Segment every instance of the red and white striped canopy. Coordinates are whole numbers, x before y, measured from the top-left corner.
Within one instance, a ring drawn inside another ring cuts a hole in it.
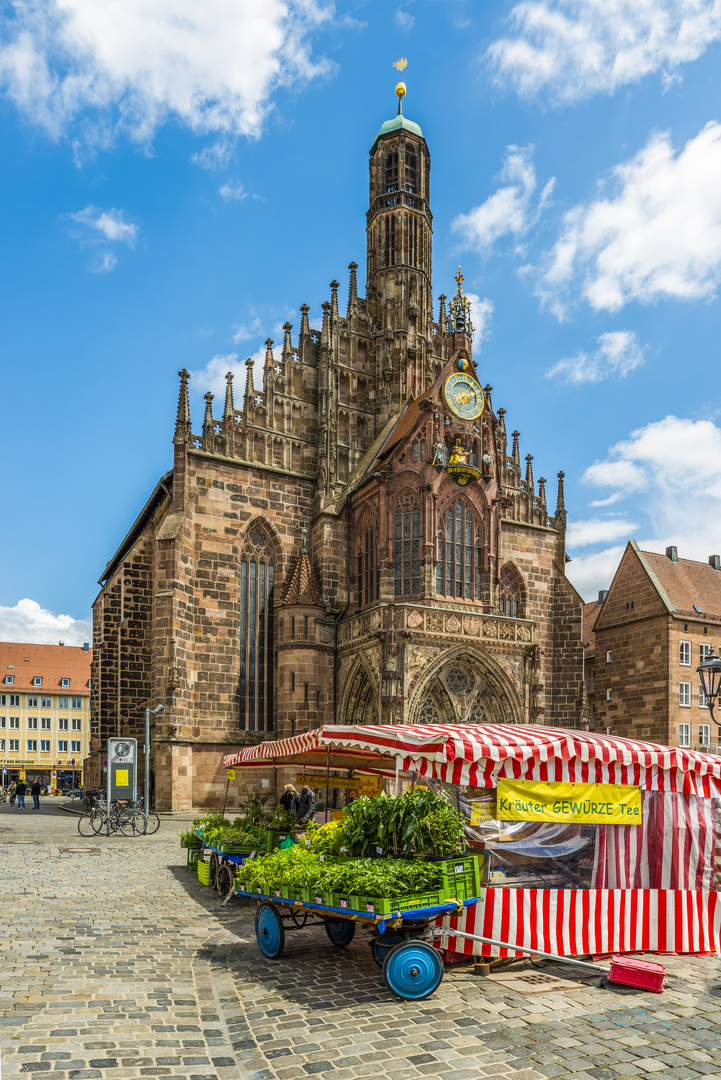
[[[721,798],[721,757],[638,741],[567,729],[514,725],[405,725],[387,726],[327,725],[284,740],[264,742],[224,757],[224,766],[303,765],[395,775],[396,769],[431,776],[449,783],[493,788],[498,778],[601,783],[636,786],[649,790],[675,790],[713,798]]]

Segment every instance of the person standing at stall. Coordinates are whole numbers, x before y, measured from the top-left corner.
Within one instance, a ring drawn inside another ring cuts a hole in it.
[[[300,825],[306,824],[314,818],[316,803],[316,796],[314,790],[304,783],[301,788],[301,793],[298,808],[298,820]]]
[[[297,791],[292,784],[286,784],[284,792],[279,801],[281,806],[289,813],[295,815],[298,813],[299,805],[299,796]]]

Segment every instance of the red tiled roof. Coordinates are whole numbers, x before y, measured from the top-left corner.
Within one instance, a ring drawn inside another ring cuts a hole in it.
[[[593,628],[599,612],[602,605],[596,600],[589,603],[584,604],[582,616],[582,642],[585,654],[587,657],[595,654],[595,635]]]
[[[705,615],[714,618],[721,618],[721,572],[715,570],[710,564],[681,558],[675,563],[668,556],[645,551],[641,552],[678,613],[693,618],[699,618]],[[694,604],[700,608],[700,612],[694,611]]]
[[[0,642],[0,689],[20,692],[88,694],[88,682],[91,676],[92,649],[86,652],[82,647],[61,646]],[[14,675],[14,684],[7,688],[4,681],[6,675]],[[41,677],[43,681],[41,688],[32,685],[32,677]],[[60,685],[63,678],[68,678],[71,682],[67,688]]]

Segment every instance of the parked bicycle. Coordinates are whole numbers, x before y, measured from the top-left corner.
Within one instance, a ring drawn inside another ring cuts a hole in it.
[[[142,811],[132,806],[113,800],[109,808],[104,800],[96,799],[90,812],[79,817],[77,824],[79,833],[84,836],[94,836],[104,831],[113,833],[120,832],[126,836],[136,837],[145,834],[148,828],[148,819]]]

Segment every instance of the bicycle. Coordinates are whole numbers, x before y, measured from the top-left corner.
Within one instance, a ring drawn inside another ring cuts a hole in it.
[[[77,826],[80,834],[84,836],[91,836],[99,834],[103,830],[115,833],[119,831],[126,836],[136,837],[142,835],[147,831],[148,819],[142,811],[115,801],[112,802],[109,811],[104,801],[96,798],[92,811],[78,818]]]
[[[147,834],[149,835],[157,832],[160,826],[160,819],[157,813],[152,810],[146,810],[144,806],[144,796],[139,796],[135,804],[136,808],[143,812],[148,821],[147,830]]]

